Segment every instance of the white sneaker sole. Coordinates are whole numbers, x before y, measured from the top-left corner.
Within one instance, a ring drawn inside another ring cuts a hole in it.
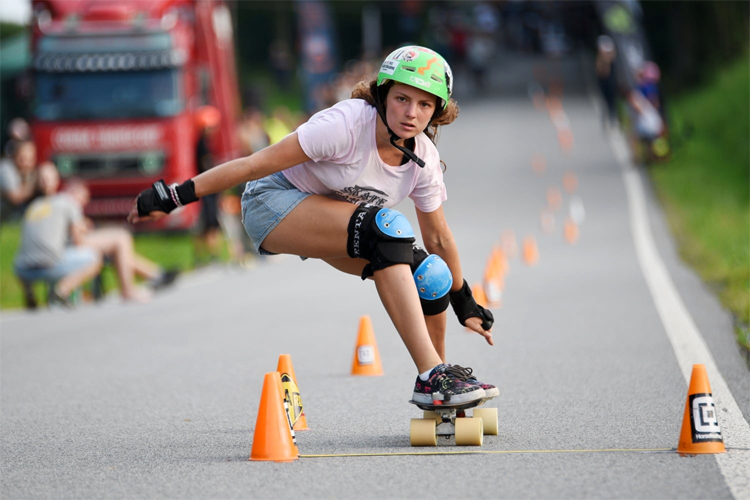
[[[492,389],[484,389],[486,398],[493,398],[499,396],[499,389],[496,387]]]
[[[451,395],[450,400],[445,402],[446,405],[464,404],[480,400],[488,397],[485,391],[481,388],[476,390],[461,394],[457,394]],[[417,403],[429,405],[433,404],[432,394],[427,394],[414,392],[413,395],[412,400]]]

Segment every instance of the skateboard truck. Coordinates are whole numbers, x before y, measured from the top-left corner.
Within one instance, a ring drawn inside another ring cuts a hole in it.
[[[411,419],[410,438],[412,446],[436,446],[438,436],[448,438],[455,436],[456,445],[482,446],[483,435],[498,435],[498,429],[497,408],[476,409],[492,397],[463,403],[451,404],[449,398],[445,398],[443,394],[434,393],[431,404],[419,403],[415,401],[410,401],[425,412],[422,419]],[[466,414],[467,409],[473,409],[473,418]]]

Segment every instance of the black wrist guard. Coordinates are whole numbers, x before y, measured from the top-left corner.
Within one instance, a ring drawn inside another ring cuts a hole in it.
[[[476,317],[482,319],[482,329],[489,330],[492,326],[494,322],[494,318],[492,312],[477,304],[473,297],[472,292],[467,282],[464,280],[462,288],[458,291],[454,292],[450,292],[450,302],[459,321],[462,326],[466,326],[466,320],[472,317]]]
[[[162,178],[158,181],[153,183],[152,187],[143,191],[139,194],[137,204],[139,217],[143,217],[148,216],[151,212],[158,211],[169,213],[178,207],[197,201],[195,190],[194,182],[189,180],[180,185],[174,184],[168,187]]]

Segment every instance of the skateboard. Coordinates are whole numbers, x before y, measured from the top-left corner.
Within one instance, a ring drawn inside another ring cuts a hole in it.
[[[489,397],[466,403],[452,404],[425,404],[410,400],[409,402],[424,411],[423,418],[411,418],[410,435],[411,446],[437,446],[438,437],[442,435],[446,440],[455,435],[455,444],[459,446],[482,446],[484,435],[498,435],[498,421],[497,408],[477,408],[493,397]],[[466,414],[468,409],[474,409],[471,416]]]

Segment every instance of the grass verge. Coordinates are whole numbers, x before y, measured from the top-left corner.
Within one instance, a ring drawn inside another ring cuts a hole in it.
[[[186,233],[166,234],[152,233],[154,234],[138,234],[134,236],[135,252],[155,262],[166,269],[174,269],[189,270],[195,268],[194,236]],[[24,306],[23,293],[20,285],[13,272],[13,259],[20,243],[20,224],[4,224],[0,229],[0,309],[9,309],[20,308]],[[117,288],[117,278],[110,264],[104,268],[102,275],[104,290],[108,292]],[[46,286],[40,283],[34,286],[35,297],[40,304],[46,303],[45,292]],[[225,247],[221,260],[227,260],[228,256]],[[84,290],[85,295],[91,290]]]
[[[712,82],[704,87],[677,97],[671,101],[670,113],[672,130],[685,130],[690,124],[693,130],[692,136],[679,142],[669,162],[651,168],[651,177],[665,209],[669,223],[676,237],[681,255],[717,293],[723,305],[732,312],[736,319],[737,340],[746,350],[750,349],[750,208],[750,70],[746,54],[741,60],[719,72]]]

